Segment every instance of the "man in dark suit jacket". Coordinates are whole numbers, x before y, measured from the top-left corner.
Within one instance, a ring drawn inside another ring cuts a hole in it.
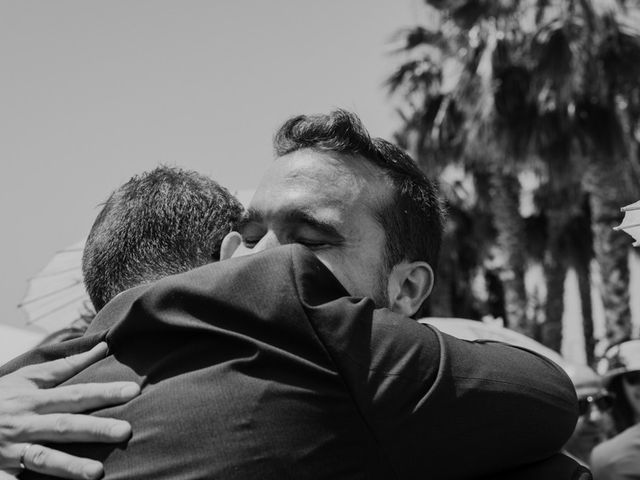
[[[183,272],[219,259],[222,239],[237,223],[243,211],[242,205],[229,191],[210,178],[195,172],[172,167],[162,166],[133,177],[115,190],[105,202],[92,227],[85,245],[82,265],[84,281],[95,311],[100,311],[105,304],[120,292],[176,273]],[[130,425],[122,420],[96,418],[79,414],[84,410],[126,401],[140,392],[136,383],[97,384],[77,385],[70,389],[37,390],[52,387],[75,374],[83,366],[99,358],[100,348],[71,359],[44,365],[0,379],[0,474],[16,471],[21,458],[33,468],[67,478],[99,478],[103,466],[96,461],[64,455],[52,446],[45,448],[43,442],[79,441],[120,442],[130,436]],[[45,339],[44,343],[82,336],[84,329],[58,332]]]
[[[128,419],[135,433],[126,445],[67,445],[64,449],[75,455],[93,457],[105,463],[106,479],[145,478],[295,479],[410,478],[454,479],[487,477],[547,457],[560,448],[571,433],[575,420],[574,390],[561,370],[549,361],[515,347],[458,340],[384,309],[376,311],[370,299],[351,298],[334,276],[306,248],[294,245],[207,266],[124,292],[101,311],[83,338],[39,352],[31,361],[94,344],[106,338],[112,353],[80,374],[71,383],[117,380],[130,380],[142,385],[142,394],[127,404],[100,410],[95,415]],[[39,478],[27,471],[21,478]]]
[[[107,475],[132,475],[132,458],[146,459],[134,471],[144,476],[184,474],[226,478],[247,478],[285,475],[318,478],[380,474],[380,478],[430,475],[434,478],[475,478],[543,458],[563,444],[575,423],[575,393],[565,374],[549,362],[512,347],[456,341],[398,315],[417,316],[431,289],[442,221],[435,189],[405,154],[383,140],[370,138],[356,117],[340,110],[327,116],[293,118],[275,135],[278,159],[257,191],[239,236],[233,233],[223,241],[222,259],[234,253],[251,253],[289,243],[306,244],[316,256],[289,246],[290,262],[280,249],[251,258],[213,266],[161,281],[144,294],[136,288],[119,296],[98,315],[93,342],[107,334],[115,354],[74,379],[130,379],[142,382],[143,396],[122,407],[122,417],[141,422],[126,449],[144,448],[137,455],[122,455],[106,446]],[[157,421],[176,411],[176,432],[168,436]],[[198,374],[212,367],[217,375],[206,375],[218,388],[207,386]],[[170,446],[180,453],[161,462],[157,454]],[[211,422],[205,414],[218,401],[222,406],[213,415],[225,419]],[[213,332],[219,342],[203,341],[204,332]],[[336,466],[331,465],[337,451],[345,451]],[[182,460],[195,466],[177,471]],[[213,450],[208,439],[220,435]],[[374,304],[390,310],[372,311]],[[159,415],[143,414],[156,408]],[[93,341],[88,334],[80,343]],[[246,266],[240,276],[233,271]],[[251,302],[244,300],[248,288]]]

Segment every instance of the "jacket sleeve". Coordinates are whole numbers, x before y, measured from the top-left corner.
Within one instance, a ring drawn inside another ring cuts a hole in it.
[[[596,446],[593,450],[591,456],[591,465],[595,480],[631,480],[639,478],[640,472],[640,426],[636,425],[631,427],[609,440]]]
[[[371,314],[372,305],[354,305],[354,311],[341,322],[332,323],[330,316],[323,316],[316,324],[319,331],[348,385],[355,400],[391,464],[395,466],[399,478],[418,478],[420,472],[439,472],[438,478],[479,478],[540,460],[560,450],[573,431],[577,416],[575,391],[566,374],[554,363],[529,351],[497,342],[465,341],[443,334],[434,328],[394,314],[387,310],[377,310]]]

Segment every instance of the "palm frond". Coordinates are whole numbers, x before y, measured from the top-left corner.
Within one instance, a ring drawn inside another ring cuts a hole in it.
[[[615,85],[616,90],[627,91],[638,85],[638,80],[640,76],[640,10],[627,11],[627,16],[618,18],[616,22],[611,24],[597,52],[597,56],[608,76]]]
[[[462,29],[468,29],[485,20],[496,18],[501,18],[512,15],[518,11],[520,0],[503,0],[499,1],[491,0],[426,0],[427,3],[438,10],[444,12]]]
[[[554,90],[558,90],[561,86],[566,84],[573,72],[572,68],[574,61],[570,40],[566,32],[567,27],[561,21],[557,20],[542,28],[535,36],[531,45],[531,54],[534,67],[533,71],[537,78],[543,79],[542,83],[549,83],[553,86]]]
[[[394,54],[412,51],[421,46],[426,45],[442,48],[447,41],[443,34],[440,30],[432,30],[419,25],[414,27],[406,28],[399,30],[393,37],[394,42],[400,45],[390,53]]]
[[[581,136],[582,154],[593,156],[594,152],[599,153],[595,157],[596,159],[604,157],[612,160],[624,156],[624,133],[619,119],[613,106],[604,105],[592,102],[590,98],[586,98],[576,104],[576,133]]]
[[[410,60],[402,65],[383,83],[390,94],[396,93],[402,87],[406,88],[409,92],[414,92],[418,89],[425,90],[439,90],[441,83],[441,77],[442,73],[440,65],[426,59]]]

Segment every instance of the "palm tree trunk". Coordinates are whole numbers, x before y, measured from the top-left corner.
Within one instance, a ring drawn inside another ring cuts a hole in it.
[[[600,291],[604,308],[606,337],[608,344],[612,345],[629,339],[631,335],[631,314],[629,300],[629,282],[628,253],[631,242],[626,234],[614,231],[613,227],[620,224],[622,217],[620,209],[626,200],[625,190],[626,182],[624,169],[600,160],[592,163],[587,178],[587,188],[590,194],[589,200],[592,214],[592,226],[595,257],[600,269],[601,280]]]
[[[611,230],[620,222],[616,217],[619,206],[608,205],[597,197],[593,196],[591,200],[592,211],[601,210],[600,219],[594,219],[593,224],[595,257],[600,269],[601,278],[600,291],[604,307],[606,336],[607,342],[611,345],[630,339],[631,334],[631,315],[629,303],[629,274],[627,260],[629,241],[627,235]]]
[[[577,276],[583,324],[583,331],[586,359],[588,366],[595,367],[595,346],[593,316],[592,312],[591,283],[591,278],[589,264],[577,263],[573,265]]]
[[[502,170],[496,165],[491,176],[491,200],[495,226],[498,233],[497,245],[501,260],[500,276],[504,289],[505,301],[506,325],[510,328],[530,336],[534,334],[533,326],[528,322],[526,314],[526,294],[524,280],[525,261],[524,252],[524,222],[519,212],[519,204],[520,184],[516,176]]]
[[[564,286],[567,269],[566,262],[562,259],[559,243],[560,239],[558,234],[562,227],[562,218],[560,212],[554,211],[547,212],[548,220],[549,243],[544,259],[543,265],[545,277],[547,295],[546,295],[544,323],[540,327],[540,340],[543,344],[560,353],[562,342],[562,321],[564,310]]]

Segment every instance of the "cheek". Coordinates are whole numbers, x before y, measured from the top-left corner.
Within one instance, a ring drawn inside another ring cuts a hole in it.
[[[253,251],[242,244],[240,244],[235,250],[233,253],[232,258],[240,257],[253,253]]]
[[[579,435],[584,427],[584,417],[581,416],[579,417],[574,430],[574,435]]]
[[[369,297],[373,299],[377,306],[387,306],[388,300],[386,276],[379,262],[375,258],[367,260],[356,262],[352,259],[343,263],[345,279],[344,281],[348,291],[356,296]]]

